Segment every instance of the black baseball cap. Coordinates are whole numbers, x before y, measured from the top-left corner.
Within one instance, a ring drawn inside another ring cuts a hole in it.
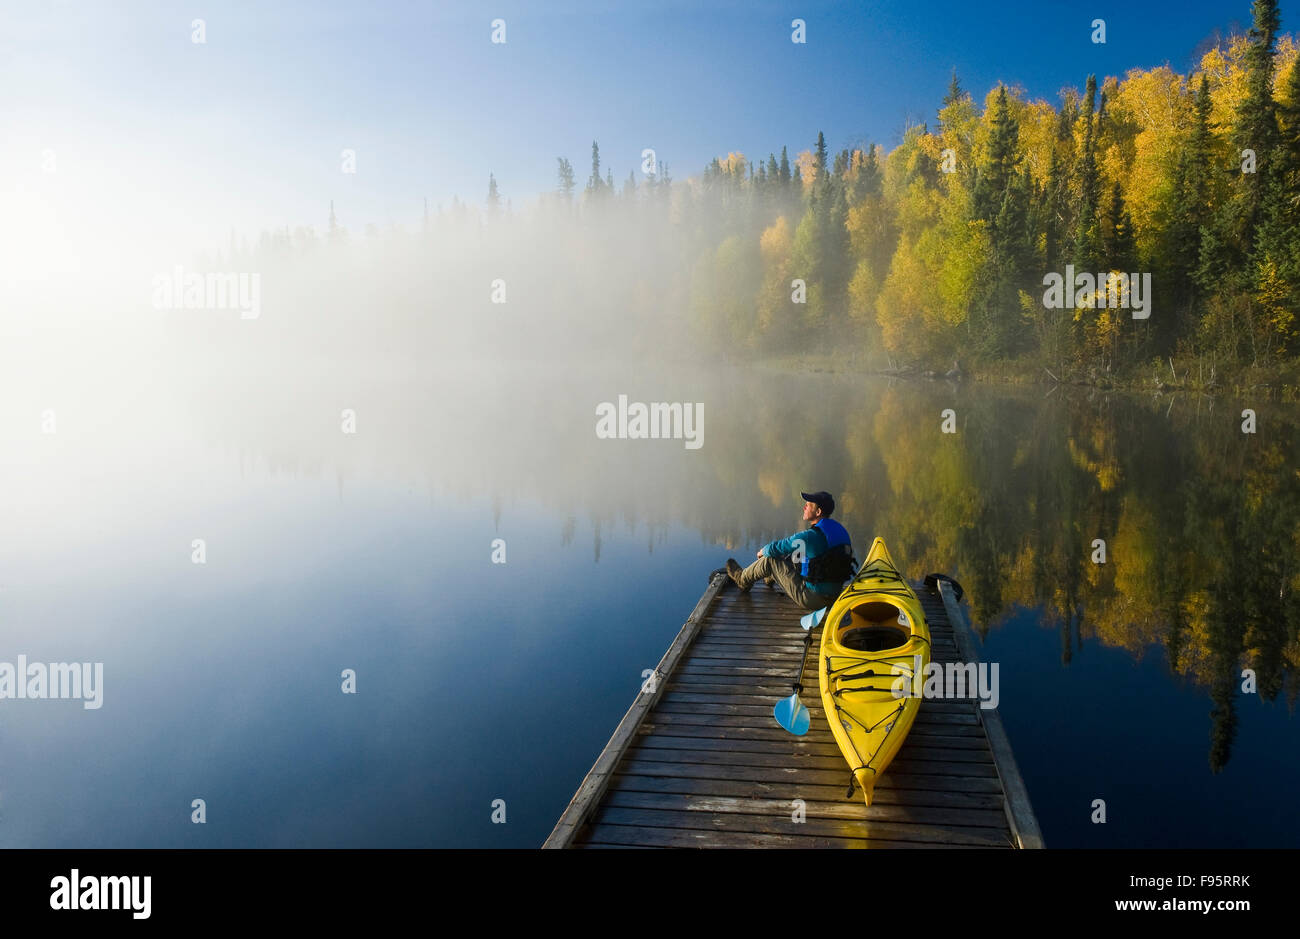
[[[806,501],[816,505],[821,509],[823,516],[831,516],[835,508],[835,503],[833,497],[826,491],[812,492],[814,493],[801,492],[801,496]]]

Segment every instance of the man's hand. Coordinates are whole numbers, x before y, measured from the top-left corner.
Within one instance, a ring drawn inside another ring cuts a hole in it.
[[[764,557],[762,550],[760,548],[756,554],[756,559],[760,559]]]

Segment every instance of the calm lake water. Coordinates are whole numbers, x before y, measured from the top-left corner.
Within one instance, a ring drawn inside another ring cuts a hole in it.
[[[1300,843],[1300,723],[1296,718],[1300,568],[1300,413],[1286,406],[1193,397],[1163,398],[734,370],[667,370],[461,362],[409,376],[368,368],[202,365],[171,349],[108,365],[84,342],[56,368],[8,380],[0,406],[0,661],[104,663],[103,707],[87,711],[76,701],[0,700],[0,847],[538,847],[703,590],[709,570],[797,527],[801,487],[830,489],[860,550],[881,535],[912,578],[944,571],[964,584],[985,660],[1001,662],[1001,713],[1049,846],[1294,846]],[[689,450],[682,440],[597,440],[596,406],[623,393],[632,401],[703,402],[703,447]],[[1257,433],[1242,434],[1241,409],[1257,410]],[[206,800],[207,824],[190,823],[193,799]],[[357,694],[341,694],[342,670],[355,669]],[[1106,800],[1107,824],[1091,823],[1093,799]],[[940,432],[945,408],[953,408],[957,433]],[[1242,668],[1254,669],[1257,692],[1243,692]],[[496,799],[505,800],[506,824],[491,822]],[[195,538],[205,542],[206,564],[192,563]],[[54,410],[57,432],[41,433],[45,410]],[[342,433],[345,409],[355,413],[356,433]]]

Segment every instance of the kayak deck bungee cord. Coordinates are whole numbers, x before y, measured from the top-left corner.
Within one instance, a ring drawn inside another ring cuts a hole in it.
[[[819,678],[823,706],[832,733],[852,772],[847,797],[860,787],[867,805],[871,805],[875,784],[903,744],[922,702],[912,691],[917,655],[923,672],[930,660],[930,632],[919,598],[899,572],[882,539],[876,538],[862,567],[823,618]]]

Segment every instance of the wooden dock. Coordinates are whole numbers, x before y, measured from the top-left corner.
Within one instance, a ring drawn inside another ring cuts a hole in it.
[[[1044,844],[997,710],[980,710],[977,700],[925,700],[902,749],[876,785],[873,805],[865,807],[859,792],[846,799],[849,770],[825,721],[818,690],[816,657],[821,628],[815,630],[801,697],[811,713],[812,727],[804,737],[791,736],[772,717],[776,701],[789,695],[803,649],[802,611],[787,596],[759,582],[749,593],[740,593],[726,576],[715,574],[703,596],[605,747],[542,847],[786,847],[1039,848]],[[916,584],[931,630],[934,662],[978,662],[966,619],[948,584],[940,582],[938,591]],[[793,820],[802,799],[804,821]]]

